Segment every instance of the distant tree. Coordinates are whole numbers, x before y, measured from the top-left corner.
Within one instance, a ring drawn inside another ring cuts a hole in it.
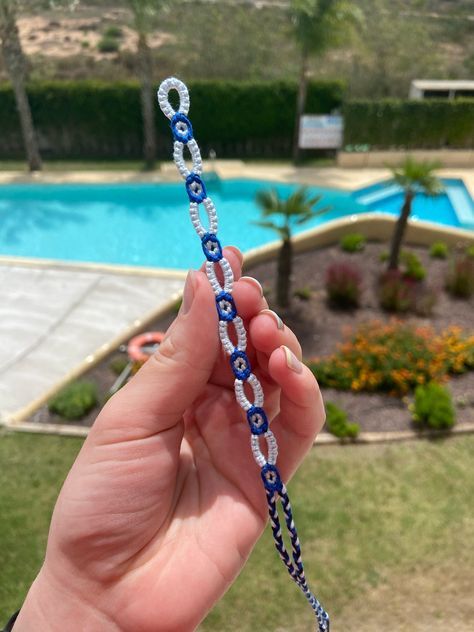
[[[313,209],[321,200],[321,195],[311,196],[305,187],[301,187],[285,199],[280,198],[277,189],[259,191],[256,196],[256,201],[261,210],[262,220],[254,223],[262,227],[268,228],[276,232],[283,241],[279,252],[276,285],[276,302],[281,307],[287,307],[290,303],[290,292],[293,251],[291,239],[292,235],[292,229],[327,211],[328,207],[317,210]],[[267,219],[273,216],[279,217],[282,221],[278,222]]]
[[[150,169],[154,167],[156,155],[155,104],[153,70],[152,56],[148,38],[150,31],[154,26],[156,15],[171,0],[126,0],[133,14],[133,24],[138,36],[137,54],[139,79],[141,86],[141,103],[143,126],[143,134],[144,140],[143,151],[146,168]]]
[[[390,250],[388,265],[389,270],[398,270],[400,252],[406,230],[407,222],[411,212],[413,199],[415,198],[416,194],[421,192],[426,195],[433,196],[437,195],[443,191],[443,185],[433,171],[441,166],[435,162],[423,161],[416,161],[411,157],[407,157],[400,167],[392,169],[393,177],[394,181],[401,186],[404,192],[404,201],[392,236]]]
[[[2,53],[6,70],[13,87],[22,133],[27,160],[30,172],[42,169],[42,163],[38,145],[37,136],[35,131],[25,84],[27,77],[27,69],[26,60],[22,48],[17,23],[18,0],[0,0],[0,40]]]
[[[293,147],[293,161],[297,162],[300,154],[298,145],[300,116],[305,112],[309,74],[309,65],[311,57],[321,57],[330,49],[347,43],[353,32],[355,26],[361,22],[363,16],[355,3],[345,0],[292,0],[290,7],[290,16],[294,26],[294,35],[300,50],[300,72],[295,121]]]

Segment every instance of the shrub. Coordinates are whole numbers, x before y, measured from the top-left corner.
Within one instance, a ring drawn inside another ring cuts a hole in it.
[[[334,306],[342,309],[357,307],[359,304],[362,285],[362,275],[358,268],[351,263],[345,262],[338,262],[329,266],[326,272],[326,289],[329,302]]]
[[[349,422],[348,421],[346,412],[331,402],[327,402],[325,405],[326,413],[326,426],[328,431],[332,434],[341,439],[347,438],[354,439],[358,436],[360,428],[358,424]]]
[[[102,37],[111,39],[112,38],[119,39],[123,37],[123,29],[120,27],[116,25],[111,25],[106,28]]]
[[[306,286],[306,287],[299,288],[294,291],[294,296],[295,296],[301,300],[308,301],[311,299],[313,293],[311,289],[311,288]]]
[[[470,246],[466,249],[466,256],[470,258],[474,258],[474,244]]]
[[[451,295],[458,298],[470,298],[474,292],[474,260],[465,254],[463,257],[456,257],[451,260],[446,278],[446,288]]]
[[[365,247],[366,243],[366,239],[362,234],[358,233],[351,233],[353,234],[348,234],[341,238],[340,243],[340,247],[346,252],[353,253],[362,251]]]
[[[75,420],[80,419],[84,416],[97,405],[98,401],[97,389],[95,384],[89,381],[77,381],[68,385],[58,393],[49,401],[48,406],[49,410],[68,420]]]
[[[435,242],[431,245],[429,253],[432,258],[445,259],[447,258],[449,251],[448,246],[443,242]]]
[[[400,313],[413,312],[423,316],[428,316],[432,314],[435,305],[437,301],[438,295],[437,291],[426,283],[414,280],[398,270],[389,270],[381,274],[379,278],[377,289],[377,293],[380,306],[385,310],[389,312]]]
[[[321,386],[333,387],[344,390],[389,392],[395,395],[401,395],[420,384],[424,384],[433,380],[440,381],[444,379],[450,374],[462,373],[474,367],[474,336],[465,336],[460,328],[449,328],[440,334],[436,334],[431,327],[412,327],[406,324],[395,321],[388,324],[373,322],[361,326],[341,345],[336,353],[325,358],[312,360],[307,364],[315,374]]]
[[[100,52],[105,53],[109,53],[116,52],[120,49],[120,44],[115,37],[108,37],[104,35],[98,43],[97,47]]]
[[[415,281],[408,279],[398,270],[388,270],[379,277],[377,292],[380,306],[385,310],[391,312],[402,313],[407,312],[413,309],[415,302]]]
[[[446,147],[455,148],[471,148],[474,143],[474,99],[462,98],[454,100],[443,99],[415,100],[386,99],[345,102],[343,110],[344,120],[344,145],[369,145],[374,148],[390,148],[417,149]]]
[[[400,258],[401,266],[405,277],[418,281],[423,280],[426,276],[426,271],[422,264],[420,259],[415,253],[408,251],[402,251]]]
[[[435,382],[431,382],[425,385],[419,385],[415,390],[415,400],[412,409],[413,420],[417,425],[424,426],[434,429],[449,429],[455,424],[455,412],[451,396],[447,388]]]

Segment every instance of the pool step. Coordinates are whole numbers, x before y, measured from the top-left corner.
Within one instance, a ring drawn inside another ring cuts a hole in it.
[[[464,187],[448,187],[446,190],[448,197],[455,211],[455,213],[462,227],[470,229],[474,229],[474,204],[467,191]]]
[[[356,200],[360,203],[366,205],[370,205],[392,196],[400,193],[401,189],[398,185],[392,185],[388,186],[385,186],[377,190],[367,194],[361,196],[357,196]]]

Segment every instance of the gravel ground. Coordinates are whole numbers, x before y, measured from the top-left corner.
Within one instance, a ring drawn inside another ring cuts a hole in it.
[[[305,301],[295,297],[290,309],[279,312],[286,324],[296,332],[302,345],[304,357],[324,356],[335,351],[337,344],[343,340],[345,331],[361,323],[374,320],[387,321],[392,317],[382,312],[378,307],[374,289],[377,276],[383,268],[379,258],[387,246],[372,243],[367,245],[364,253],[350,255],[344,253],[336,246],[296,255],[294,261],[293,290],[308,288],[311,292],[311,298]],[[402,400],[387,395],[344,392],[331,389],[323,389],[324,398],[339,405],[350,413],[351,420],[358,422],[363,431],[389,431],[405,430],[411,427],[407,406],[409,398]],[[425,248],[409,248],[418,254],[428,271],[427,282],[438,290],[438,299],[433,315],[428,318],[415,316],[404,317],[406,321],[415,325],[430,324],[437,332],[453,324],[472,332],[473,301],[454,300],[442,291],[447,261],[430,259]],[[336,311],[328,306],[324,289],[325,270],[330,263],[345,260],[360,269],[364,280],[363,293],[360,307],[356,310],[346,311]],[[448,384],[457,406],[459,422],[474,421],[474,372],[453,378]],[[115,379],[109,365],[112,358],[120,355],[118,349],[83,377],[96,382],[103,397]],[[275,262],[268,262],[248,269],[245,273],[256,277],[262,284],[271,307],[275,272]],[[58,416],[50,414],[46,406],[34,414],[31,421],[43,423],[64,423]],[[147,329],[165,331],[174,318],[173,313],[156,321]],[[99,411],[95,409],[79,423],[90,427]]]

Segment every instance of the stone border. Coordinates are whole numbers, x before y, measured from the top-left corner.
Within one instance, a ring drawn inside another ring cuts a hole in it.
[[[362,233],[367,239],[377,241],[389,241],[397,218],[380,212],[369,212],[367,213],[355,214],[334,220],[301,233],[293,237],[292,241],[295,253],[303,252],[314,248],[329,246],[338,243],[342,236],[348,233],[348,229]],[[435,241],[442,240],[452,247],[460,247],[474,244],[474,231],[441,226],[437,224],[423,221],[409,220],[406,232],[405,241],[414,245],[429,246]],[[273,258],[280,248],[280,242],[275,241],[265,245],[245,252],[244,266],[259,264]]]
[[[447,438],[454,436],[474,433],[474,422],[466,422],[454,426],[452,430],[441,431],[431,430],[419,431],[411,430],[392,432],[363,432],[354,440],[342,440],[328,433],[321,433],[313,443],[313,447],[322,446],[328,446],[363,445],[402,442],[414,440]],[[87,437],[90,427],[64,424],[46,424],[21,421],[23,422],[4,422],[0,423],[7,431],[75,437]]]

